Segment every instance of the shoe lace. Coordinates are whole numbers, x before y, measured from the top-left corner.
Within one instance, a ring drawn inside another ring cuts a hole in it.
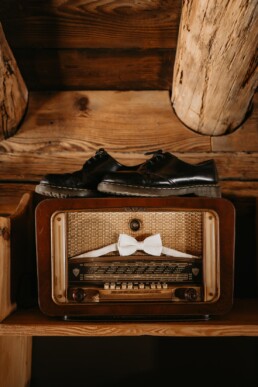
[[[84,163],[84,167],[87,166],[93,165],[100,159],[107,155],[106,151],[102,148],[100,148],[100,149],[96,151],[95,155],[93,156]]]
[[[158,163],[165,158],[165,155],[162,150],[159,150],[151,152],[146,152],[145,155],[153,155],[151,159],[147,160],[145,164],[146,167],[152,166]]]

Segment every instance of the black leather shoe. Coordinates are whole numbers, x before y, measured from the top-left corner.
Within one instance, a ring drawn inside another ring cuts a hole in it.
[[[97,190],[98,184],[106,173],[121,170],[132,171],[139,168],[139,165],[131,167],[120,164],[103,149],[101,147],[94,156],[87,160],[81,169],[72,173],[56,174],[47,174],[35,188],[36,192],[42,195],[59,198],[78,197],[89,197],[102,196]]]
[[[218,175],[215,163],[213,159],[193,165],[185,162],[168,152],[156,151],[150,160],[141,165],[137,171],[119,171],[106,174],[98,186],[98,190],[103,193],[108,193],[114,195],[139,196],[150,197],[191,195],[213,197],[221,197],[220,188],[218,184]]]

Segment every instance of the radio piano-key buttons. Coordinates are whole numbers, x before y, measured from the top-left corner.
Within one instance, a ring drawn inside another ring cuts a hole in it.
[[[104,289],[107,290],[109,289],[109,283],[105,283],[104,285]]]
[[[114,290],[116,286],[115,283],[111,282],[113,283],[110,283],[110,289],[113,290]]]
[[[145,287],[144,283],[140,283],[139,285],[139,289],[144,289]]]

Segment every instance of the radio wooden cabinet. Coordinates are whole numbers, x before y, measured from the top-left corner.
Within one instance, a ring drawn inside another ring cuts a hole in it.
[[[0,5],[1,24],[0,43],[0,313],[0,385],[4,387],[28,387],[31,379],[32,345],[34,336],[119,338],[144,336],[161,338],[258,337],[257,261],[258,135],[257,63],[255,57],[257,37],[257,3],[241,0],[220,2],[220,7],[214,7],[213,2],[159,1],[81,0],[77,1],[57,0],[38,2],[1,0]],[[37,301],[36,282],[35,207],[43,198],[35,193],[35,186],[45,174],[73,172],[80,169],[98,148],[104,148],[123,164],[133,165],[147,160],[145,153],[161,149],[172,153],[188,163],[195,163],[213,158],[218,168],[222,197],[232,202],[236,210],[234,291],[233,306],[228,313],[211,318],[207,321],[90,321],[78,322],[49,317],[40,312]],[[21,102],[22,119],[15,108],[21,91],[25,97]],[[218,23],[224,18],[232,23]],[[197,43],[188,46],[188,40]]]

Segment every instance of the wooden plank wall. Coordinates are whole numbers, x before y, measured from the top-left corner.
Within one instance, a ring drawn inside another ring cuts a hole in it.
[[[75,1],[59,0],[40,0],[36,1],[26,0],[1,0],[0,5],[1,21],[8,41],[14,53],[28,87],[32,90],[106,89],[132,90],[147,89],[167,89],[171,88],[173,64],[177,40],[178,28],[181,10],[181,0],[128,1],[124,0],[79,0]]]
[[[232,200],[237,209],[236,294],[242,296],[254,295],[256,287],[255,268],[256,245],[255,240],[255,211],[258,192],[258,102],[256,94],[252,113],[236,132],[226,136],[214,137],[198,135],[182,124],[172,110],[170,99],[173,69],[181,9],[181,0],[141,0],[135,1],[115,0],[0,0],[0,17],[7,40],[12,49],[29,90],[29,105],[25,119],[16,135],[0,143],[0,211],[4,214],[11,212],[23,192],[33,191],[36,184],[44,174],[51,172],[69,172],[79,168],[100,147],[104,147],[121,162],[133,164],[145,159],[144,152],[159,149],[172,152],[187,162],[196,162],[210,158],[216,159],[221,183],[223,196]]]

